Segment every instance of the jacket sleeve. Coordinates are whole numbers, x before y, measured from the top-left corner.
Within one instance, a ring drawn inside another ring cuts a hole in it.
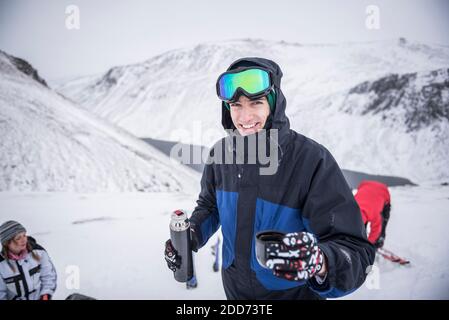
[[[191,226],[192,248],[195,252],[200,248],[205,245],[209,238],[217,231],[220,226],[219,216],[216,202],[215,183],[213,167],[213,164],[206,164],[204,168],[201,183],[201,191],[198,198],[196,207],[193,212],[190,220]]]
[[[370,226],[370,233],[368,237],[368,239],[371,243],[375,243],[380,236],[381,235],[382,227],[382,223],[381,212],[377,213],[373,216],[371,221],[369,221],[371,225]]]
[[[39,252],[40,254],[41,271],[40,273],[41,287],[40,294],[41,296],[47,294],[53,296],[57,286],[57,276],[56,271],[52,262],[46,251],[43,250]]]
[[[319,284],[314,276],[308,283],[311,289],[326,298],[334,298],[346,295],[354,291],[362,285],[366,278],[368,267],[373,264],[375,256],[375,247],[368,242],[360,211],[351,191],[337,163],[328,150],[321,146],[319,155],[312,169],[313,174],[310,179],[309,189],[305,198],[303,208],[303,217],[310,232],[314,233],[318,240],[318,245],[326,257],[328,273],[324,282]]]
[[[6,284],[2,277],[0,277],[0,300],[7,300],[7,289]]]

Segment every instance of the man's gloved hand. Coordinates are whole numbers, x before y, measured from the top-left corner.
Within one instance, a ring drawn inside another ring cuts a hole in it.
[[[378,248],[382,248],[384,244],[385,238],[382,236],[380,236],[374,244],[375,247]]]
[[[180,268],[181,264],[181,257],[180,257],[175,249],[172,244],[171,239],[168,239],[165,244],[165,252],[164,250],[165,259],[170,270],[171,270],[176,273],[176,270]]]
[[[274,275],[292,281],[297,281],[308,280],[322,270],[325,262],[324,254],[321,251],[317,244],[317,239],[312,233],[304,232],[300,232],[298,233],[290,233],[285,235],[281,243],[270,244],[266,246],[267,254],[268,260],[267,258],[266,266],[273,270]]]

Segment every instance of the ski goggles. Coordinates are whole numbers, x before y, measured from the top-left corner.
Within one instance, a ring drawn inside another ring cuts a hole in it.
[[[239,68],[235,70],[228,71],[220,75],[217,81],[216,86],[217,94],[220,99],[226,102],[231,102],[235,100],[239,93],[242,93],[249,98],[254,98],[263,96],[268,94],[273,87],[271,76],[271,74],[267,69],[256,67],[246,67],[244,68]]]

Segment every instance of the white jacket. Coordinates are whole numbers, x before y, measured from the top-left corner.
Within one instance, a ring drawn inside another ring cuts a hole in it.
[[[56,289],[57,279],[56,271],[45,249],[38,245],[32,237],[27,237],[30,243],[34,252],[40,257],[40,261],[36,261],[30,252],[22,259],[17,261],[9,260],[9,263],[13,265],[15,270],[13,271],[11,267],[1,254],[0,257],[0,300],[39,300],[41,296],[46,294],[53,295]]]

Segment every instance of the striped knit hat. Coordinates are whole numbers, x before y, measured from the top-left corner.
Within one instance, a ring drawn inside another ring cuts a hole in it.
[[[0,226],[0,243],[3,244],[12,239],[18,234],[22,232],[26,232],[26,229],[19,223],[15,221],[7,221]]]

